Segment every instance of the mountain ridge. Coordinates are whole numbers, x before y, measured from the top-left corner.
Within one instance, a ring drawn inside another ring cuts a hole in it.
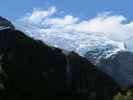
[[[117,83],[108,75],[101,71],[94,65],[85,58],[81,56],[74,52],[66,52],[65,50],[65,55],[63,50],[59,48],[52,47],[46,44],[39,40],[34,39],[28,36],[24,33],[18,30],[14,29],[10,29],[6,29],[0,30],[0,55],[2,55],[1,66],[1,71],[4,73],[0,73],[0,81],[3,85],[5,89],[4,90],[0,90],[1,94],[0,95],[3,99],[4,100],[11,100],[9,99],[18,100],[43,100],[41,99],[51,100],[55,99],[62,100],[97,100],[101,99],[104,100],[108,100],[112,99],[114,95],[118,93],[121,89]]]

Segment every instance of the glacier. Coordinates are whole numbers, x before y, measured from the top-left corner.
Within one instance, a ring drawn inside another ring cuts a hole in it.
[[[123,42],[114,41],[110,39],[103,33],[87,32],[83,32],[72,30],[56,29],[45,29],[33,27],[28,26],[24,27],[18,27],[17,25],[17,28],[23,31],[25,31],[26,34],[34,38],[35,39],[37,39],[41,40],[47,44],[52,46],[57,47],[70,51],[74,51],[82,56],[87,52],[93,50],[97,48],[102,50],[103,49],[108,48],[109,45],[113,47],[115,47],[114,48],[107,52],[114,53],[118,51],[125,50],[126,50],[125,46],[124,46]],[[106,55],[109,56],[109,55],[110,54]]]

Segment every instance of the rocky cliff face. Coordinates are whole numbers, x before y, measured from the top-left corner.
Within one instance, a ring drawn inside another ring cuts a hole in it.
[[[3,100],[11,100],[9,99],[18,100],[51,100],[55,99],[62,100],[100,100],[98,99],[107,100],[111,100],[114,94],[116,94],[120,89],[118,84],[109,76],[101,71],[95,66],[86,59],[73,52],[67,52],[58,48],[53,47],[49,46],[42,42],[31,38],[26,35],[22,32],[14,29],[3,29],[1,30],[0,31],[0,55],[2,55],[1,62],[1,69],[0,69],[2,73],[0,75],[1,79],[1,83],[0,81],[2,87],[0,91],[1,92],[1,96]]]

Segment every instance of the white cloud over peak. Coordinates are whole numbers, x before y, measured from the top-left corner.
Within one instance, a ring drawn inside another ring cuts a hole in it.
[[[85,20],[79,18],[69,14],[64,15],[64,17],[60,17],[56,16],[60,11],[57,11],[56,7],[52,6],[54,7],[50,7],[46,10],[40,9],[34,9],[32,13],[27,14],[27,15],[20,19],[20,21],[24,28],[28,30],[34,27],[34,31],[38,32],[43,34],[47,32],[61,32],[63,31],[68,32],[72,31],[85,32],[92,32],[96,33],[103,34],[113,41],[124,42],[133,38],[133,21],[128,22],[126,17],[125,17],[122,15],[113,15],[109,12],[101,13],[99,14],[95,17],[91,19]],[[28,29],[24,26],[28,26],[29,29]],[[127,43],[128,45],[128,42]],[[131,44],[130,45],[131,47]]]

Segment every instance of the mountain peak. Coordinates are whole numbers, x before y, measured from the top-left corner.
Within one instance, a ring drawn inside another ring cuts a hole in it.
[[[15,28],[13,24],[5,18],[1,16],[0,17],[0,30],[6,29],[10,29],[14,30]]]

